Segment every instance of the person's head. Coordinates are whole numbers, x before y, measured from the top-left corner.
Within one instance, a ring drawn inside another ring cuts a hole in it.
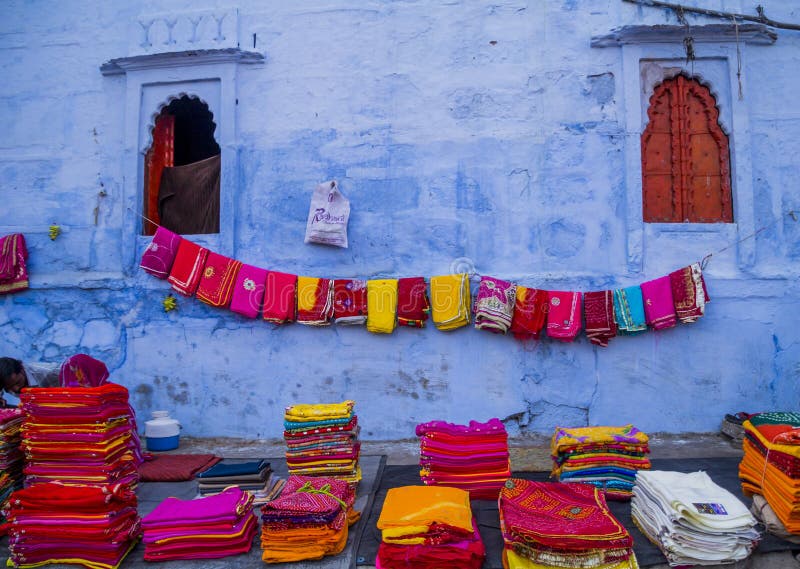
[[[2,357],[0,360],[0,384],[4,391],[18,395],[23,388],[27,386],[27,376],[20,360],[8,357]]]

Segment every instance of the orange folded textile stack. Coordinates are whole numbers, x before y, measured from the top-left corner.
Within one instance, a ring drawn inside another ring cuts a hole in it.
[[[756,494],[763,496],[776,515],[789,533],[800,534],[800,414],[789,412],[771,412],[754,415],[744,423],[745,437],[743,442],[744,456],[739,468],[739,475],[744,493],[749,496]]]

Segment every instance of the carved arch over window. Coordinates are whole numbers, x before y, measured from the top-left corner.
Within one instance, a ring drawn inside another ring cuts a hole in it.
[[[733,223],[729,141],[719,122],[719,111],[716,100],[708,88],[696,80],[682,74],[666,80],[654,89],[647,112],[649,121],[642,135],[642,169],[643,221],[650,222]]]

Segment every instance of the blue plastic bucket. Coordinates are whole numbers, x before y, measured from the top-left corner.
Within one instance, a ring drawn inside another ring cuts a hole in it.
[[[149,451],[164,451],[176,449],[179,445],[179,434],[174,436],[164,437],[146,437],[146,446]]]

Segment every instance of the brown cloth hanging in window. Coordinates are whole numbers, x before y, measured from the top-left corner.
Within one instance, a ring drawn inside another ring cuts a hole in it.
[[[221,154],[194,163],[173,167],[165,167],[162,172],[159,193],[159,214],[162,226],[178,234],[198,234],[219,233],[220,189],[220,180]]]

